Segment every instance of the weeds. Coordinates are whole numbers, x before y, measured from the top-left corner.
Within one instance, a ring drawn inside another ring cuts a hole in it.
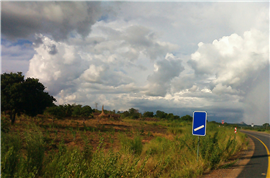
[[[140,155],[142,151],[143,147],[142,143],[142,139],[140,135],[137,134],[134,138],[135,139],[131,139],[127,137],[127,136],[123,134],[119,134],[119,138],[122,148],[123,151],[127,153],[132,153],[136,155]]]
[[[141,122],[138,131],[133,134],[130,129],[127,133],[121,133],[117,132],[118,136],[118,140],[114,140],[115,136],[115,129],[111,126],[107,142],[118,144],[119,140],[121,146],[120,151],[114,150],[112,145],[109,149],[105,149],[105,144],[104,134],[99,130],[89,136],[87,131],[95,131],[95,127],[88,127],[84,126],[84,130],[78,132],[83,141],[82,148],[74,147],[70,148],[66,146],[63,137],[59,143],[55,142],[57,135],[57,130],[50,130],[56,133],[50,135],[48,129],[44,130],[45,139],[39,128],[34,125],[26,126],[29,128],[21,140],[20,134],[10,131],[12,133],[2,131],[1,165],[2,177],[46,177],[112,177],[195,177],[202,174],[206,170],[217,168],[221,165],[239,150],[245,138],[244,134],[238,134],[235,141],[234,136],[228,128],[219,128],[215,125],[208,124],[207,129],[207,135],[200,138],[200,154],[198,163],[196,159],[197,143],[197,137],[186,131],[191,130],[191,124],[173,121],[169,122],[159,121],[158,125],[167,126],[168,130],[166,137],[156,136],[154,137],[151,132],[147,130],[147,126],[152,126],[152,124],[148,124],[144,128],[144,123]],[[78,123],[76,128],[69,127],[70,132],[74,142],[78,131]],[[93,138],[99,136],[99,144],[94,151],[92,143],[93,139]],[[45,158],[46,144],[52,144],[49,146],[56,148],[49,151],[47,150]],[[151,136],[155,138],[143,144],[142,140]],[[64,134],[67,138],[68,129],[66,127]],[[222,168],[229,166],[234,163],[224,164]],[[141,129],[144,129],[143,134]]]

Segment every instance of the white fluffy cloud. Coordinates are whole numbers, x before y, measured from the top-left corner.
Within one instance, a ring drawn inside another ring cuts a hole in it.
[[[155,32],[145,27],[135,25],[131,25],[127,23],[120,29],[113,29],[114,24],[101,22],[93,26],[92,33],[86,39],[78,38],[73,38],[69,39],[69,43],[58,42],[43,35],[36,35],[36,38],[40,41],[39,45],[34,44],[36,53],[30,61],[29,70],[26,75],[28,77],[37,77],[48,87],[47,89],[54,95],[58,96],[60,104],[72,101],[70,100],[78,101],[85,98],[81,96],[90,93],[97,93],[118,94],[121,92],[130,92],[139,93],[146,90],[145,84],[147,83],[146,78],[152,71],[153,60],[159,60],[156,64],[160,66],[160,71],[149,78],[150,82],[155,82],[159,85],[158,78],[165,74],[164,83],[166,82],[165,91],[170,80],[166,81],[166,77],[173,77],[179,75],[181,68],[180,62],[168,56],[164,59],[167,52],[172,52],[177,49],[177,45],[166,42],[160,41],[158,37],[154,37]],[[173,69],[171,75],[165,70],[169,70]],[[110,99],[111,96],[104,96]],[[97,97],[89,96],[92,99]],[[163,66],[164,63],[168,66]],[[164,86],[160,86],[162,89]]]
[[[269,61],[268,57],[269,55],[268,34],[258,30],[252,29],[252,30],[244,32],[243,37],[237,34],[233,34],[229,36],[225,36],[218,40],[214,40],[211,44],[198,43],[199,49],[191,55],[190,63],[198,77],[203,76],[212,76],[208,86],[207,87],[212,89],[213,94],[224,95],[230,94],[239,96],[237,101],[243,101],[243,105],[246,106],[244,119],[250,123],[250,117],[260,117],[257,119],[263,122],[267,122],[269,113],[268,108],[264,106],[269,105],[269,101],[267,105],[265,98],[269,98],[269,85],[264,85],[264,87],[260,87],[260,93],[257,85],[262,85],[261,81],[266,79],[269,80],[269,75],[265,72],[261,74],[265,70],[269,72]],[[252,114],[248,115],[252,110]],[[256,107],[253,107],[255,102]],[[251,108],[247,110],[246,108]]]
[[[219,121],[223,119],[227,122],[238,122],[242,121],[263,123],[267,121],[267,102],[264,98],[269,98],[269,85],[265,84],[269,79],[268,47],[269,11],[268,3],[212,3],[150,2],[47,2],[37,3],[31,2],[3,2],[2,7],[2,38],[10,41],[22,38],[33,41],[32,50],[23,52],[21,47],[14,45],[10,47],[2,46],[2,59],[4,70],[15,70],[22,69],[11,62],[16,60],[17,64],[22,63],[22,57],[25,61],[24,66],[29,62],[29,69],[25,76],[39,78],[50,93],[56,97],[58,104],[73,103],[87,104],[93,107],[95,102],[105,105],[106,109],[126,110],[133,107],[143,111],[151,111],[162,110],[180,115],[191,114],[195,110],[208,110],[209,120]],[[255,121],[249,119],[250,115],[254,118],[261,118]]]
[[[238,86],[242,84],[251,77],[254,77],[255,73],[263,69],[268,63],[268,34],[253,29],[253,30],[244,32],[243,37],[236,34],[233,34],[229,36],[225,36],[218,40],[214,40],[212,44],[207,44],[199,43],[199,48],[196,52],[191,55],[191,59],[190,63],[194,69],[197,75],[204,75],[204,74],[216,77],[211,81],[216,85],[220,83],[226,85]]]

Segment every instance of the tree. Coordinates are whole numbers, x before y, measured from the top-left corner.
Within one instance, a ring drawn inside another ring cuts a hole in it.
[[[263,126],[263,128],[267,129],[269,127],[269,123],[264,123]]]
[[[21,115],[19,114],[24,113],[30,116],[34,116],[38,114],[42,114],[46,107],[55,105],[52,103],[56,100],[46,92],[44,92],[45,88],[39,81],[38,79],[30,78],[25,79],[21,72],[14,73],[10,72],[12,73],[7,73],[1,74],[1,107],[2,111],[9,113],[11,122],[13,125],[15,122],[15,118],[16,114]]]
[[[91,107],[87,105],[81,108],[81,116],[86,116],[87,117],[93,112]]]
[[[169,113],[168,115],[167,113],[166,119],[171,120],[175,119],[174,118],[174,117],[173,113]]]
[[[180,120],[180,116],[176,115],[175,114],[173,119],[176,120]]]
[[[162,118],[166,118],[167,115],[168,114],[162,111],[158,110],[157,109],[156,114],[155,116],[162,119]]]
[[[124,116],[122,117],[128,117],[130,115],[128,111],[124,111],[122,115]]]
[[[140,114],[138,110],[133,108],[130,108],[129,111],[129,116],[133,119],[138,119],[140,116]]]
[[[80,105],[76,105],[73,107],[72,116],[80,116],[81,114],[81,109],[82,105],[78,104]]]
[[[55,106],[46,108],[45,112],[47,112],[51,115],[52,115],[58,119],[61,119],[65,117],[66,116],[66,112],[64,106],[60,105],[59,106]]]
[[[185,115],[187,116],[183,116],[182,115],[181,120],[186,121],[192,121],[193,119],[194,118],[189,115]]]
[[[146,111],[148,112],[144,112],[143,117],[154,117],[154,113],[152,112]]]

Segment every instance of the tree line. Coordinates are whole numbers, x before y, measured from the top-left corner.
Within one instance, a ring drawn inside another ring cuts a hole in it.
[[[94,111],[89,105],[83,106],[79,104],[75,104],[69,105],[71,104],[64,104],[66,105],[61,105],[57,106],[57,105],[51,107],[47,107],[44,113],[47,113],[59,119],[61,119],[67,117],[87,117],[91,115]]]
[[[30,78],[25,79],[21,72],[13,73],[9,73],[1,74],[1,111],[10,116],[11,123],[14,124],[16,115],[26,114],[33,117],[37,115],[46,113],[51,115],[59,119],[67,117],[93,117],[93,113],[101,112],[87,105],[83,106],[79,104],[72,104],[58,105],[58,106],[53,103],[57,100],[48,93],[44,91],[45,89],[44,85],[38,81],[40,79]],[[118,111],[117,114],[120,114],[123,118],[128,117],[132,119],[146,118],[153,117],[161,119],[171,120],[175,120],[192,121],[192,117],[188,115],[181,117],[172,113],[166,113],[163,111],[157,110],[156,113],[147,111],[142,114],[137,109],[131,108],[127,111],[122,112]],[[105,114],[111,112],[115,114],[115,110],[111,111],[104,110]]]
[[[142,114],[138,112],[140,111],[131,107],[128,111],[125,111],[122,113],[123,117],[128,117],[132,119],[145,118],[153,118],[153,117],[166,120],[175,120],[188,121],[192,121],[192,117],[190,115],[186,115],[181,117],[172,113],[167,113],[163,111],[157,110],[155,114],[154,113],[154,112],[147,111]]]

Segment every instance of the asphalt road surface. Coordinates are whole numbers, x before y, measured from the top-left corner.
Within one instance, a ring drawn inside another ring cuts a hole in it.
[[[241,129],[241,132],[245,133],[253,140],[255,145],[255,149],[254,153],[249,162],[245,167],[241,173],[239,174],[238,178],[264,178],[268,175],[269,178],[270,175],[270,171],[268,167],[270,167],[268,160],[270,155],[268,155],[266,147],[270,150],[270,134],[257,132],[249,131],[242,131]],[[269,172],[267,175],[268,170]],[[260,142],[262,141],[263,143]]]

